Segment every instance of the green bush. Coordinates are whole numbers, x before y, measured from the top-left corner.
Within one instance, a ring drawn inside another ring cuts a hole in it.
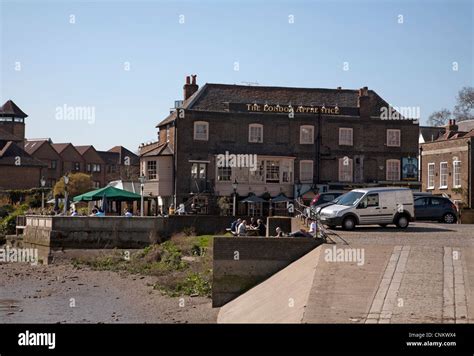
[[[15,210],[1,220],[0,221],[0,232],[4,234],[5,235],[14,234],[16,231],[16,217],[20,215],[24,215],[28,210],[29,208],[27,204],[22,204]]]

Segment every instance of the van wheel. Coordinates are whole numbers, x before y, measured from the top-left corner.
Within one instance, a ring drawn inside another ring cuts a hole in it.
[[[388,224],[379,224],[379,226],[383,227],[383,228],[387,227]]]
[[[409,223],[408,217],[405,215],[400,215],[397,220],[396,223],[397,227],[404,229],[408,227]]]
[[[352,217],[347,217],[343,220],[342,224],[342,228],[345,230],[353,230],[355,227],[356,223],[354,218]]]
[[[456,223],[456,219],[457,220],[455,215],[451,213],[446,213],[443,217],[442,221],[445,223],[450,224]]]

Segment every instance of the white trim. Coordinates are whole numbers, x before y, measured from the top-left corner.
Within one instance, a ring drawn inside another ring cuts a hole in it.
[[[439,178],[440,176],[439,185],[439,189],[447,189],[448,187],[448,178],[449,174],[448,169],[448,162],[444,161],[446,162],[440,162],[440,169]],[[446,185],[442,185],[442,175],[443,177],[442,171],[442,167],[441,169],[442,164],[446,164]]]

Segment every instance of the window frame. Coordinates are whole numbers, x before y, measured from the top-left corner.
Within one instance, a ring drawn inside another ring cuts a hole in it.
[[[209,139],[209,122],[205,121],[194,121],[193,126],[193,139],[196,141],[208,141]],[[197,127],[197,126],[201,125],[206,127],[205,138],[201,137],[198,136]]]
[[[461,179],[461,162],[460,160],[457,160],[453,161],[453,188],[461,188],[462,184]],[[456,184],[456,175],[458,175],[459,184]],[[458,166],[459,172],[456,172],[456,164],[458,164]]]
[[[401,130],[399,129],[387,129],[386,132],[386,146],[389,147],[401,147]],[[389,136],[389,132],[397,132],[398,134],[398,144],[391,144],[389,140],[390,134]]]
[[[347,127],[339,127],[338,135],[339,133],[338,144],[341,146],[353,146],[353,128]],[[350,132],[350,143],[351,144],[342,142],[341,137],[341,135],[343,131]]]
[[[158,169],[157,161],[155,160],[150,160],[146,161],[146,176],[148,180],[154,180],[158,179],[157,169]],[[150,168],[150,164],[154,164],[154,177],[151,177],[150,172],[151,170],[152,172],[153,168]]]
[[[439,185],[439,189],[447,189],[448,187],[448,178],[449,174],[448,169],[448,162],[444,161],[445,162],[440,162],[440,172],[439,174],[440,178]],[[442,171],[442,165],[445,165],[446,167],[446,173],[443,174]],[[443,176],[447,177],[445,179],[446,183],[445,185],[441,184],[443,183]]]
[[[427,168],[428,166],[427,173],[427,189],[435,189],[435,163],[433,162],[429,162]],[[432,178],[432,185],[430,185],[430,168],[431,166],[433,170],[431,178]]]
[[[299,143],[303,145],[310,145],[314,144],[314,125],[300,125],[300,138]],[[306,129],[310,129],[311,131],[309,136],[311,137],[306,141],[304,139],[303,130],[305,130]]]
[[[248,125],[248,142],[251,143],[263,143],[263,134],[264,136],[263,128],[263,124],[253,123]],[[253,142],[251,132],[253,128],[259,128],[260,130],[260,140],[254,141]]]
[[[387,159],[386,162],[386,180],[389,181],[400,181],[401,179],[401,161],[398,159]],[[398,178],[396,179],[391,179],[391,177],[389,177],[389,169],[390,163],[394,163],[392,162],[397,162],[398,170]]]
[[[299,178],[301,183],[312,183],[314,178],[314,161],[312,160],[300,160],[299,163]],[[307,179],[303,179],[302,168],[305,165],[309,165],[311,168],[311,177]]]

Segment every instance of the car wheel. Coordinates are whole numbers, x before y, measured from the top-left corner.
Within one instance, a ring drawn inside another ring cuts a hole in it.
[[[409,223],[408,217],[406,215],[402,215],[400,216],[399,216],[396,222],[397,227],[404,229],[408,227]]]
[[[343,229],[346,230],[353,230],[355,227],[356,223],[354,218],[352,217],[347,217],[343,220],[342,225]]]
[[[388,224],[379,224],[379,226],[383,227],[383,228],[387,227]]]
[[[457,220],[455,215],[451,213],[446,213],[443,217],[442,221],[445,223],[450,224],[456,223],[456,219]]]

